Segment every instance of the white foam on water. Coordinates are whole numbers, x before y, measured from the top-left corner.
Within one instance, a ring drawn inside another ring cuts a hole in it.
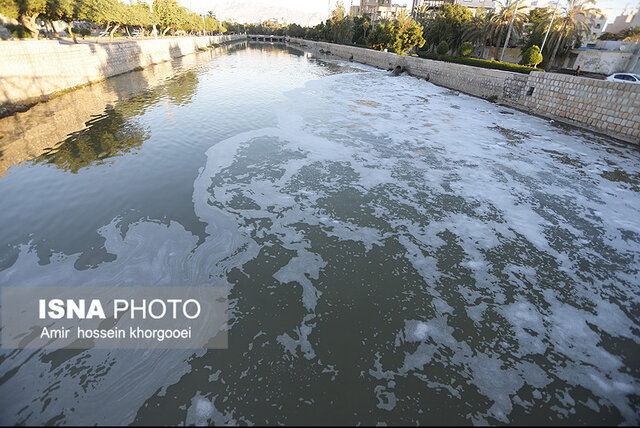
[[[207,236],[203,243],[177,223],[136,222],[123,237],[116,220],[100,229],[107,251],[117,258],[87,271],[74,270],[79,255],[59,255],[46,265],[39,265],[35,251],[23,245],[16,262],[1,274],[0,285],[49,285],[52,278],[64,279],[67,285],[123,285],[228,284],[227,273],[261,257],[258,241],[271,234],[292,256],[272,276],[283,287],[290,287],[303,314],[281,331],[269,331],[269,326],[260,326],[279,348],[283,359],[302,358],[336,372],[336,380],[354,368],[317,362],[322,317],[317,312],[325,293],[320,287],[323,271],[334,268],[318,253],[309,230],[320,230],[325,236],[360,245],[365,253],[393,241],[402,249],[399,255],[424,282],[413,291],[428,302],[422,309],[404,312],[394,307],[394,326],[381,333],[398,357],[394,366],[383,367],[382,349],[369,349],[372,406],[392,412],[407,398],[402,380],[412,375],[423,382],[425,390],[442,389],[461,400],[477,393],[489,400],[489,407],[473,409],[469,417],[474,423],[508,423],[523,387],[533,388],[533,399],[542,402],[555,381],[569,388],[554,407],[558,415],[569,416],[577,404],[570,394],[573,387],[586,389],[593,398],[583,404],[593,410],[612,405],[627,424],[640,423],[636,401],[640,391],[639,379],[625,369],[626,350],[616,355],[602,342],[621,339],[640,344],[638,320],[630,317],[640,301],[638,290],[640,218],[640,198],[630,184],[605,178],[614,167],[638,175],[637,154],[620,147],[609,153],[578,131],[554,127],[548,122],[406,76],[393,77],[367,68],[367,72],[323,77],[287,94],[272,127],[241,133],[212,146],[194,184],[193,203],[196,215],[206,226]],[[22,351],[3,364],[20,369],[0,387],[0,395],[14,394],[5,422],[42,423],[57,415],[60,408],[76,408],[63,422],[130,423],[145,400],[189,371],[188,353],[164,352],[143,353],[88,351],[82,354],[83,367],[76,376],[50,370],[50,365]],[[233,410],[198,393],[191,399],[186,424],[234,423]],[[432,375],[433,364],[450,371],[462,386],[454,387]],[[268,159],[243,167],[243,153],[264,150]],[[231,319],[242,316],[244,308],[232,306]],[[254,222],[266,220],[269,224],[254,234]],[[122,399],[130,404],[126,412],[116,410]],[[43,410],[35,411],[46,398],[54,401]],[[339,194],[344,207],[330,202]],[[82,375],[90,378],[90,388],[81,381]],[[15,417],[27,402],[29,410]],[[64,363],[80,364],[80,357]],[[59,393],[48,388],[59,384]],[[543,358],[548,366],[535,363]]]

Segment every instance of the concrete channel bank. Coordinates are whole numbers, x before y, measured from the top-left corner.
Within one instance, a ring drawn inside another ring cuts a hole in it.
[[[7,103],[17,103],[103,80],[113,76],[194,53],[199,49],[214,44],[246,39],[245,35],[228,35],[226,36],[180,37],[95,43],[90,42],[77,44],[49,40],[33,41],[10,41],[0,42],[0,105]]]
[[[301,39],[286,38],[292,46],[321,56],[323,51],[344,59],[369,65],[388,70],[393,70],[399,67],[415,77],[423,78],[437,85],[498,102],[532,114],[566,123],[619,139],[640,146],[640,85],[610,82],[554,73],[534,72],[528,75],[519,73],[488,69],[413,57],[404,56],[357,47],[310,41]]]

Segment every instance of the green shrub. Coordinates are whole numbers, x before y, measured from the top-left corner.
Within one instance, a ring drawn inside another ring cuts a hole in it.
[[[458,57],[434,54],[421,51],[417,54],[422,58],[444,61],[479,67],[493,69],[523,73],[528,74],[532,71],[545,71],[542,69],[536,68],[515,64],[503,62],[472,58]]]
[[[32,37],[30,32],[27,28],[22,25],[5,24],[5,26],[10,33],[11,33],[13,37],[18,38],[30,38]]]
[[[446,41],[442,40],[437,46],[437,53],[440,55],[445,55],[449,50],[449,45]]]
[[[460,47],[458,51],[460,55],[464,57],[468,57],[472,53],[473,49],[473,46],[471,42],[464,42]]]
[[[533,66],[538,64],[542,62],[543,57],[538,46],[534,45],[523,52],[522,57],[522,64],[529,66]]]

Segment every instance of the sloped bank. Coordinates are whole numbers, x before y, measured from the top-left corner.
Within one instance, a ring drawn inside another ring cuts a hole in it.
[[[76,44],[50,40],[32,41],[10,41],[0,42],[0,105],[21,103],[92,83],[120,74],[194,53],[200,49],[211,45],[246,39],[242,34],[223,36],[181,37],[161,39],[133,40],[98,43],[84,43]]]
[[[640,145],[640,85],[610,82],[554,73],[534,72],[528,75],[512,72],[488,69],[415,57],[401,56],[391,53],[350,46],[310,41],[301,39],[287,38],[287,42],[315,54],[328,52],[341,58],[389,70],[403,70],[416,77],[423,78],[437,85],[501,103],[533,114],[583,128],[627,142]]]

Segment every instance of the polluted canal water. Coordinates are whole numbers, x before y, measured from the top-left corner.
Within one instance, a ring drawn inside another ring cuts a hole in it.
[[[566,127],[408,76],[347,62],[311,58],[287,47],[250,44],[213,57],[203,53],[113,79],[51,101],[68,106],[51,115],[46,104],[0,121],[0,286],[129,286],[223,286],[229,289],[229,345],[222,350],[2,350],[0,356],[0,423],[7,424],[469,424],[501,423],[640,424],[640,151],[607,138]]]

